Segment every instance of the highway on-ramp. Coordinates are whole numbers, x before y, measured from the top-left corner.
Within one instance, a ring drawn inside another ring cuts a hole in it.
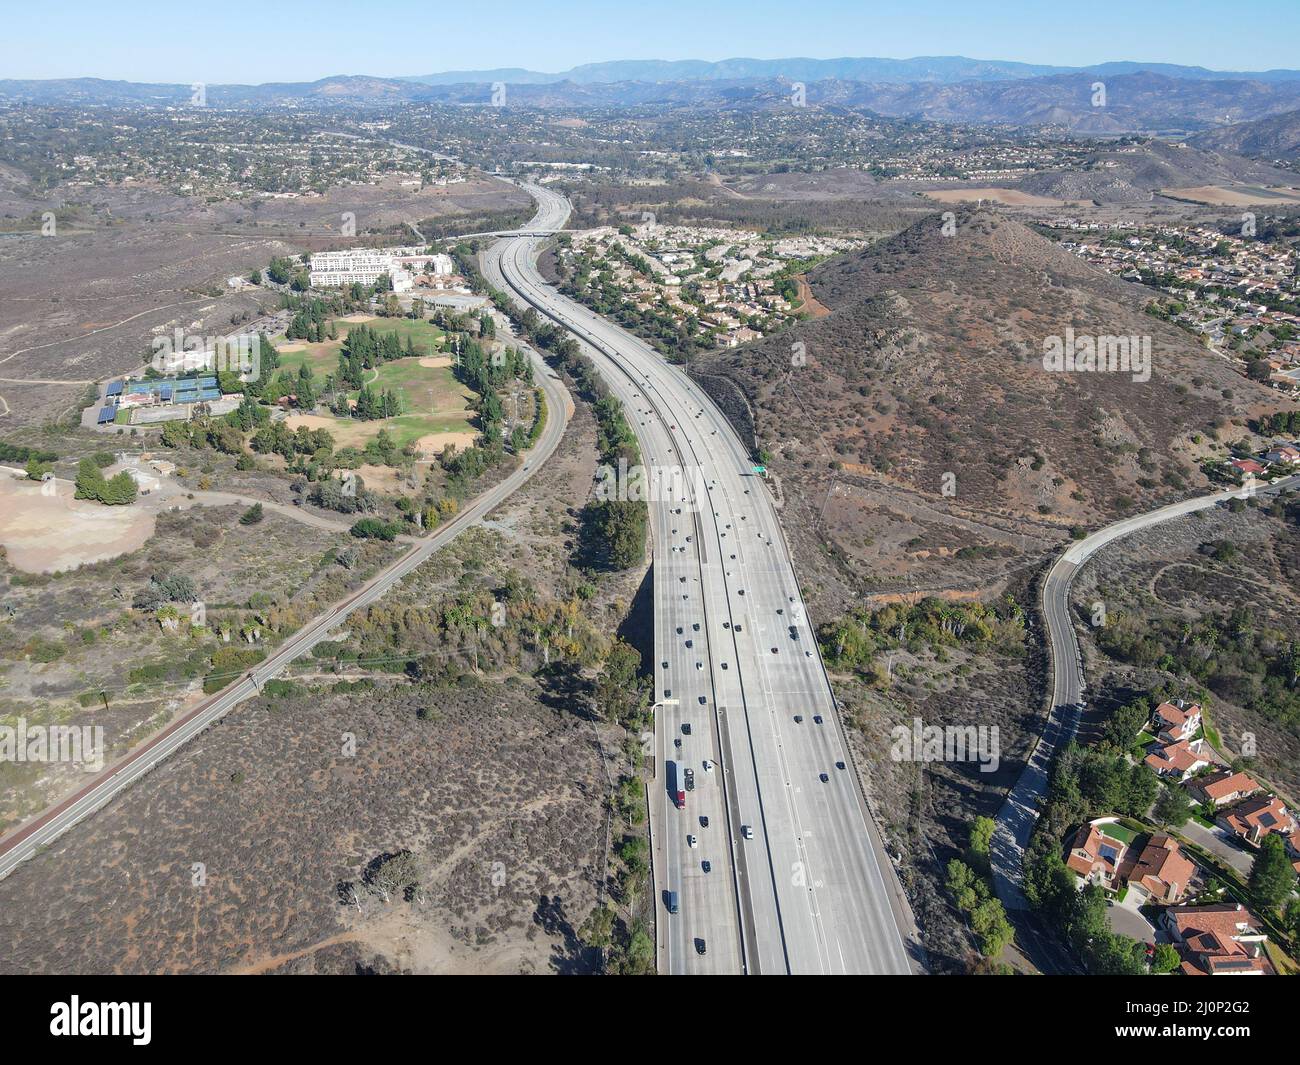
[[[288,638],[246,676],[194,708],[89,781],[84,787],[0,840],[0,879],[72,826],[103,805],[238,704],[258,693],[263,684],[323,639],[351,613],[380,599],[391,587],[511,495],[556,449],[568,423],[570,398],[564,385],[549,374],[544,363],[534,354],[536,377],[546,396],[549,416],[540,438],[517,469],[439,529],[418,542],[349,597],[322,614]]]
[[[670,973],[910,973],[920,951],[899,930],[911,924],[897,878],[870,820],[828,679],[769,491],[728,422],[696,384],[641,341],[550,288],[535,269],[542,239],[523,235],[494,244],[482,258],[489,281],[570,331],[595,364],[636,430],[650,484],[655,629],[656,775],[653,792],[660,969]],[[561,227],[568,218],[568,202],[552,189],[524,184],[540,205],[528,232]],[[679,810],[670,792],[689,768],[694,782]],[[663,897],[669,890],[679,894],[680,912],[668,914]]]

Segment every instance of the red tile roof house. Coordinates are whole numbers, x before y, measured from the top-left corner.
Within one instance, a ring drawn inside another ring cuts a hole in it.
[[[1238,470],[1243,477],[1247,475],[1259,476],[1265,472],[1265,467],[1254,459],[1233,459],[1230,463],[1231,466]]]
[[[1212,764],[1201,752],[1203,747],[1203,740],[1187,741],[1183,740],[1158,748],[1145,758],[1146,764],[1161,777],[1170,777],[1181,781],[1186,779],[1198,770]]]
[[[1202,805],[1226,806],[1252,795],[1261,790],[1261,786],[1245,773],[1225,769],[1220,771],[1196,777],[1188,782],[1187,787],[1193,798]]]
[[[1300,463],[1300,449],[1289,445],[1283,445],[1270,449],[1264,456],[1265,460],[1272,464],[1289,465]]]
[[[1182,707],[1167,702],[1159,705],[1152,713],[1151,724],[1161,742],[1168,744],[1192,738],[1201,725],[1202,717],[1202,707],[1198,704]]]
[[[1196,869],[1195,864],[1182,853],[1179,843],[1166,834],[1155,834],[1148,841],[1129,876],[1129,886],[1144,893],[1154,902],[1175,903],[1183,896]]]
[[[1297,829],[1296,823],[1281,800],[1271,794],[1245,800],[1218,817],[1218,823],[1248,844],[1256,847],[1266,834],[1276,831],[1288,836]]]
[[[1175,906],[1164,910],[1164,923],[1183,961],[1179,971],[1186,975],[1276,975],[1262,946],[1268,937],[1261,929],[1258,919],[1238,902],[1201,907]]]
[[[1127,843],[1106,834],[1107,824],[1093,822],[1081,826],[1072,843],[1066,859],[1066,866],[1083,878],[1085,882],[1094,882],[1107,889],[1117,891],[1122,887],[1134,865],[1134,856]]]

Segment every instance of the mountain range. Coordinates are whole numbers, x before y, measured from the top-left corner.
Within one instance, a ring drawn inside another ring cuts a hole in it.
[[[1300,71],[1223,72],[1162,63],[1110,62],[1080,69],[952,57],[922,57],[910,59],[815,59],[695,61],[622,61],[590,64],[553,74],[513,68],[448,72],[410,77],[336,76],[308,82],[205,86],[207,105],[222,108],[393,106],[406,103],[489,104],[494,83],[507,85],[507,105],[554,108],[640,106],[761,109],[790,106],[793,82],[803,82],[808,105],[865,109],[889,117],[960,123],[1064,126],[1077,133],[1103,136],[1129,132],[1192,134],[1300,110]],[[75,78],[48,80],[0,80],[0,105],[30,104],[127,107],[191,107],[193,86]],[[1096,105],[1098,82],[1105,86],[1105,104]]]

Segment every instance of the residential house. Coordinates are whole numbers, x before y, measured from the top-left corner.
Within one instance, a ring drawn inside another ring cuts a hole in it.
[[[1219,771],[1197,777],[1188,782],[1187,787],[1193,798],[1199,803],[1216,807],[1231,805],[1260,791],[1262,787],[1245,773],[1224,769]]]
[[[1195,871],[1195,864],[1182,853],[1178,842],[1166,834],[1156,834],[1151,837],[1142,851],[1129,876],[1129,887],[1141,890],[1153,901],[1167,903],[1176,903],[1184,894]]]
[[[1170,744],[1193,738],[1202,723],[1202,707],[1198,704],[1182,707],[1166,702],[1159,705],[1152,713],[1152,725],[1161,743]]]
[[[1191,741],[1184,740],[1158,747],[1144,759],[1146,764],[1159,776],[1182,781],[1212,763],[1202,753],[1204,741],[1199,739]]]
[[[1263,458],[1270,464],[1283,465],[1291,465],[1300,464],[1300,448],[1289,445],[1282,445],[1273,448],[1264,454]]]
[[[1127,843],[1107,833],[1107,823],[1092,822],[1081,826],[1072,843],[1066,859],[1066,866],[1083,878],[1085,882],[1094,882],[1107,889],[1117,891],[1122,887],[1134,865],[1133,855]]]
[[[1242,802],[1228,810],[1218,818],[1218,823],[1243,841],[1253,846],[1258,846],[1263,837],[1271,832],[1280,832],[1288,836],[1296,830],[1296,823],[1287,810],[1284,803],[1274,795],[1262,795]]]
[[[1174,906],[1164,910],[1165,926],[1182,960],[1179,972],[1188,975],[1275,975],[1262,945],[1267,939],[1257,918],[1238,902],[1202,907]]]

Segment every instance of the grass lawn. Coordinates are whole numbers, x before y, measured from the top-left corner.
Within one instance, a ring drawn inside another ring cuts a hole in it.
[[[427,322],[403,318],[373,318],[363,323],[336,322],[341,339],[312,344],[275,338],[277,348],[286,343],[298,350],[281,351],[281,371],[294,376],[302,364],[310,365],[321,384],[325,376],[336,373],[343,339],[351,325],[364,324],[379,333],[396,333],[403,345],[410,336],[418,356],[385,363],[364,373],[366,384],[377,393],[388,389],[401,396],[403,415],[387,420],[359,421],[337,417],[323,410],[314,416],[296,415],[291,423],[326,428],[340,446],[362,447],[384,429],[399,448],[430,435],[448,435],[448,441],[465,448],[476,433],[471,423],[472,413],[468,408],[475,394],[457,381],[449,367],[420,365],[421,357],[440,354],[445,333]],[[442,450],[437,441],[425,441],[425,450]]]
[[[1107,835],[1124,843],[1129,844],[1133,843],[1142,833],[1136,831],[1118,823],[1110,823],[1100,826],[1103,832]]]
[[[404,347],[406,339],[410,337],[419,356],[441,353],[444,332],[426,321],[401,318],[376,318],[357,323],[334,320],[340,338],[311,344],[298,340],[288,340],[281,335],[272,339],[278,350],[288,345],[291,350],[280,350],[280,365],[282,370],[295,375],[302,364],[307,363],[318,378],[337,372],[339,354],[348,331],[355,325],[363,324],[378,333],[396,333]]]
[[[474,397],[474,393],[456,379],[450,367],[421,367],[419,359],[406,358],[382,364],[374,371],[367,371],[366,381],[375,393],[390,389],[402,398],[404,414],[423,414],[448,417],[464,414],[466,406]]]

